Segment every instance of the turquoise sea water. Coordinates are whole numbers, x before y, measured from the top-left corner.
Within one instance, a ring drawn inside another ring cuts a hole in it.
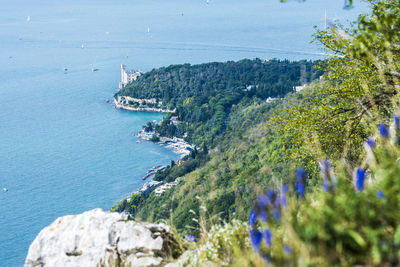
[[[9,192],[0,191],[0,266],[21,266],[30,244],[40,230],[59,216],[81,212],[98,207],[108,209],[116,202],[141,186],[143,182],[140,178],[151,166],[167,163],[179,157],[169,150],[151,143],[143,142],[138,144],[133,134],[149,120],[160,120],[163,115],[152,113],[133,113],[115,109],[104,101],[115,93],[119,79],[121,62],[143,70],[176,63],[196,63],[254,58],[319,59],[324,53],[311,43],[314,24],[323,27],[325,8],[329,19],[355,18],[355,14],[365,7],[357,3],[355,10],[347,11],[342,10],[343,0],[332,1],[310,0],[305,3],[292,2],[281,5],[278,0],[254,0],[250,1],[220,0],[201,1],[173,0],[169,1],[103,0],[38,1],[16,0],[0,6],[0,188],[7,187]],[[98,68],[99,72],[92,72],[91,68]]]

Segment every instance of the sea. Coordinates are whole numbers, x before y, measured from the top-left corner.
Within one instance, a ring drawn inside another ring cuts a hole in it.
[[[172,64],[236,60],[244,58],[278,59],[324,59],[327,55],[317,42],[312,43],[315,25],[322,29],[336,19],[346,23],[356,20],[358,13],[367,11],[366,4],[356,1],[353,9],[343,9],[344,0],[309,0],[305,1],[253,0],[245,1],[229,0],[38,0],[2,0],[0,7],[0,266],[22,266],[30,244],[41,230],[60,216],[79,213],[94,208],[110,209],[115,203],[143,185],[141,178],[150,167],[167,164],[181,157],[164,147],[148,142],[137,143],[136,132],[148,121],[161,120],[164,115],[155,113],[138,113],[115,109],[106,99],[111,99],[118,90],[121,64],[127,64],[129,69],[147,70]]]

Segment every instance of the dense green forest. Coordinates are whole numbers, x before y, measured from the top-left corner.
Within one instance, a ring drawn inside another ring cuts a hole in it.
[[[400,216],[398,210],[400,206],[400,100],[398,92],[400,87],[400,2],[392,0],[370,1],[371,14],[361,14],[351,29],[336,25],[316,32],[315,37],[332,56],[319,65],[324,78],[314,80],[298,94],[281,87],[283,98],[269,103],[265,102],[266,95],[243,90],[239,101],[231,102],[229,108],[225,110],[223,130],[211,132],[210,138],[200,129],[201,122],[190,116],[204,104],[190,106],[188,116],[180,109],[202,98],[202,91],[190,94],[181,87],[175,101],[153,88],[155,96],[162,97],[166,103],[176,106],[183,123],[197,127],[191,130],[191,140],[204,145],[186,158],[184,163],[179,166],[173,164],[165,171],[157,174],[157,180],[171,181],[178,175],[183,180],[160,196],[153,193],[146,199],[123,204],[139,220],[166,221],[177,229],[179,233],[195,235],[196,243],[184,242],[189,255],[181,260],[182,266],[228,265],[237,266],[263,266],[267,263],[278,266],[398,266],[400,262]],[[316,78],[318,72],[307,68],[308,77]],[[234,90],[222,93],[221,99],[232,94]],[[278,67],[275,82],[281,74]],[[253,81],[240,86],[254,85]],[[145,95],[135,97],[150,97],[149,92]],[[301,81],[301,75],[293,80]],[[204,103],[210,103],[211,95]],[[215,120],[206,119],[205,124]]]
[[[184,132],[188,132],[188,141],[194,140],[200,147],[183,159],[184,163],[180,165],[172,164],[162,171],[157,172],[153,180],[169,182],[186,175],[201,174],[194,187],[201,186],[201,195],[209,194],[216,184],[207,177],[217,167],[221,171],[217,185],[220,189],[214,192],[215,196],[204,204],[211,210],[210,217],[219,213],[219,222],[235,217],[246,218],[250,203],[254,200],[246,197],[250,192],[247,182],[254,185],[258,183],[269,184],[276,171],[280,175],[274,179],[286,178],[290,172],[284,170],[281,158],[275,153],[276,144],[270,145],[270,150],[263,153],[269,157],[271,152],[276,162],[269,159],[267,163],[257,155],[261,146],[258,142],[266,143],[274,140],[275,133],[271,130],[266,136],[266,129],[260,129],[258,134],[253,132],[255,127],[268,119],[284,100],[277,98],[270,103],[266,103],[265,98],[272,97],[280,97],[294,93],[293,87],[300,84],[309,83],[311,79],[318,80],[323,71],[315,69],[316,62],[304,61],[294,62],[274,60],[265,62],[255,59],[235,62],[202,64],[191,66],[187,64],[154,70],[141,77],[119,93],[137,98],[165,97],[165,91],[172,90],[167,84],[180,84],[175,92],[176,96],[161,100],[165,103],[173,103],[177,108],[176,114],[183,123],[175,125],[170,120],[171,114],[167,115],[160,125],[154,127],[149,124],[144,129],[155,128],[162,136],[181,136]],[[174,211],[175,226],[184,233],[186,227],[194,227],[195,223],[187,214],[189,210],[198,210],[198,201],[193,198],[193,192],[185,192],[181,195],[174,193],[175,187],[161,196],[152,195],[144,201],[134,195],[129,203],[122,201],[114,210],[128,210],[136,217],[148,220],[169,219],[171,207]],[[274,171],[257,170],[261,165],[277,163]],[[192,85],[185,87],[184,77],[196,74]],[[252,170],[255,180],[246,178],[246,173]],[[154,77],[165,77],[161,87],[159,81],[155,82]],[[257,95],[258,88],[274,88],[270,91],[262,91]],[[251,134],[253,145],[249,147],[247,134]],[[246,205],[236,205],[244,200]],[[236,167],[232,169],[229,165],[234,163]],[[267,139],[259,140],[264,134]],[[241,147],[242,151],[238,153],[237,147]],[[214,201],[218,201],[219,205],[213,205]],[[199,83],[204,89],[199,90]],[[204,171],[198,174],[199,169]],[[151,88],[146,90],[139,88]],[[208,73],[206,76],[201,72]]]
[[[242,101],[250,102],[254,98],[264,100],[269,97],[273,98],[282,97],[294,91],[294,87],[310,82],[322,75],[322,71],[314,68],[315,62],[307,61],[291,62],[287,60],[275,60],[263,61],[259,59],[250,60],[246,59],[237,62],[215,63],[210,63],[195,65],[186,64],[182,65],[173,65],[149,71],[120,91],[117,95],[139,98],[155,98],[162,102],[164,107],[169,109],[176,108],[176,114],[183,123],[177,126],[173,125],[167,117],[158,130],[162,135],[171,137],[176,136],[180,137],[187,133],[186,141],[199,145],[205,142],[209,145],[214,145],[214,137],[225,131],[232,106]]]

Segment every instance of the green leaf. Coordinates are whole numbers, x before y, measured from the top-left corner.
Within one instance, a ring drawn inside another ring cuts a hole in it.
[[[353,230],[349,230],[348,232],[349,234],[359,246],[363,248],[366,247],[366,243],[362,236]]]

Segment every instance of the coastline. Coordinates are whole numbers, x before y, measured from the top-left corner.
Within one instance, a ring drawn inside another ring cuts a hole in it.
[[[176,137],[172,138],[161,136],[157,133],[153,131],[151,132],[146,132],[143,130],[139,130],[137,135],[136,136],[141,139],[147,141],[151,141],[151,140],[154,135],[158,137],[160,141],[154,142],[166,147],[172,150],[176,153],[181,155],[181,157],[183,157],[189,155],[194,148],[195,146],[185,141],[184,139]]]
[[[115,108],[138,112],[149,112],[168,113],[174,113],[175,111],[175,109],[173,110],[158,108],[142,107],[138,107],[136,108],[126,105],[119,103],[114,97],[113,103],[115,107]]]
[[[154,132],[146,132],[143,130],[139,130],[136,136],[141,139],[146,141],[150,141],[155,134],[160,141],[154,142],[167,148],[172,150],[183,157],[189,155],[192,150],[193,150],[195,146],[185,141],[184,139],[176,137],[172,138],[161,136],[157,133],[153,131]],[[149,112],[168,113],[172,113],[176,111],[176,109],[171,110],[158,108],[142,107],[135,108],[127,105],[122,104],[121,102],[114,98],[113,101],[115,108],[138,112]]]
[[[138,131],[138,132],[135,136],[145,141],[151,141],[154,135],[159,139],[156,143],[167,148],[180,155],[181,159],[189,155],[195,148],[195,146],[185,141],[184,139],[175,137],[171,138],[160,135],[154,131],[146,132],[143,129]],[[139,189],[135,191],[130,193],[125,199],[129,202],[132,194],[140,194],[146,197],[153,191],[163,183],[152,180],[158,170],[163,170],[168,166],[157,165],[148,170],[146,174],[140,179],[144,181],[150,178],[151,180],[143,184]],[[170,113],[174,113],[176,109],[171,110],[167,109],[145,107],[141,107],[135,108],[124,104],[114,98],[112,103],[116,108],[130,111],[139,112],[147,112]],[[180,182],[180,177],[173,182],[167,184],[159,190],[158,195],[161,195],[166,189],[176,185]],[[136,101],[143,101],[140,99],[133,99]]]

